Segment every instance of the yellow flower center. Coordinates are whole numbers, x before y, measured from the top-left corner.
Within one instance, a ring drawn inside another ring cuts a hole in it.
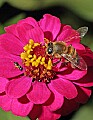
[[[30,41],[29,39],[29,44],[25,45],[23,49],[24,49],[24,52],[21,53],[21,58],[23,61],[25,65],[26,66],[30,66],[31,65],[37,67],[40,65],[43,65],[47,70],[51,70],[52,68],[52,62],[50,58],[49,59],[46,63],[45,57],[42,57],[41,55],[37,57],[36,54],[33,54],[33,50],[36,46],[40,46],[40,44],[38,43],[33,43],[35,42],[31,39]]]
[[[37,43],[33,43],[35,42],[31,39],[30,39],[28,44],[26,44],[23,48],[24,50],[20,55],[21,58],[25,69],[25,71],[24,75],[31,77],[32,77],[33,81],[36,80],[46,82],[50,82],[48,81],[54,77],[54,71],[53,73],[52,68],[53,66],[52,61],[49,57],[49,56],[46,55],[46,47],[44,45]]]

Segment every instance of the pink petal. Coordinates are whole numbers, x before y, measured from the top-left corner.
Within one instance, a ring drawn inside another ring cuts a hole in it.
[[[4,92],[5,91],[5,87],[8,82],[8,79],[0,77],[0,93]]]
[[[17,99],[13,99],[12,105],[11,106],[11,110],[13,114],[24,117],[27,116],[32,109],[33,107],[33,103],[30,102],[25,104],[20,103]]]
[[[89,57],[87,54],[82,56],[83,58],[87,64],[87,66],[93,66],[93,59],[90,55]]]
[[[9,97],[14,98],[18,98],[26,94],[30,88],[31,86],[31,78],[23,76],[24,77],[17,78],[12,80],[8,83],[6,87],[6,91]]]
[[[75,42],[71,45],[78,51],[76,52],[81,51],[85,51],[85,47],[81,44],[79,43],[75,43]]]
[[[39,42],[44,43],[44,35],[42,30],[38,27],[31,29],[26,32],[26,37],[28,40],[32,39],[36,42],[41,43]]]
[[[24,45],[28,44],[29,40],[29,39],[26,38],[26,32],[31,29],[32,29],[32,26],[28,24],[24,23],[24,24],[17,26],[16,31],[17,29],[18,34],[18,38],[22,41],[23,44],[24,42]]]
[[[77,97],[75,98],[76,102],[83,103],[83,104],[86,103],[89,98],[91,94],[91,90],[90,89],[78,86],[76,86],[78,93]]]
[[[79,36],[79,33],[75,30],[70,27],[72,26],[66,25],[65,25],[60,33],[60,34],[57,38],[58,41],[62,41],[66,42],[70,44],[74,44],[72,43],[75,42],[79,43],[80,42],[80,38],[77,36]],[[76,35],[77,37],[75,37]]]
[[[18,33],[17,28],[18,26],[23,25],[24,27],[24,23],[25,23],[34,27],[37,27],[38,25],[37,21],[33,18],[32,17],[28,17],[28,18],[20,20],[17,24],[14,24],[7,27],[5,27],[5,30],[7,33],[11,33],[18,37]]]
[[[24,23],[26,24],[23,24],[19,26],[16,28],[18,32],[18,36],[21,41],[25,44],[27,44],[30,39],[32,39],[36,42],[41,42],[42,43],[43,42],[44,44],[44,36],[43,31],[39,28],[41,27],[37,27],[33,28],[31,25]]]
[[[29,114],[28,116],[32,119],[30,120],[35,120],[39,117],[42,112],[42,106],[38,104],[36,105],[34,104],[33,108]]]
[[[3,110],[8,111],[12,110],[11,109],[11,105],[12,99],[7,96],[8,95],[2,95],[4,96],[0,96],[0,106]]]
[[[69,37],[72,32],[72,30],[71,26],[66,26],[68,25],[64,26],[60,34],[57,38],[58,41],[61,40],[65,42],[65,39]]]
[[[51,91],[53,92],[54,97],[53,101],[50,105],[46,106],[48,107],[50,111],[55,111],[59,109],[59,107],[60,109],[63,104],[64,100],[64,99],[63,95],[59,94],[51,85],[50,83],[48,86]],[[48,101],[50,101],[51,97],[50,98]]]
[[[21,25],[25,23],[26,23],[34,27],[38,27],[38,23],[35,19],[31,17],[27,17],[26,19],[23,19],[18,22],[17,25]]]
[[[51,82],[51,84],[57,92],[61,94],[67,98],[68,99],[72,99],[76,97],[78,93],[77,94],[77,90],[73,83],[67,80],[60,77],[56,79]]]
[[[34,103],[37,104],[41,104],[47,101],[49,98],[51,94],[51,93],[47,87],[45,83],[44,83],[37,82],[33,83],[32,89],[27,95],[28,99]]]
[[[17,68],[15,67],[14,62],[18,62],[21,66],[21,63],[19,57],[15,56],[16,57],[12,56],[10,56],[4,55],[4,57],[2,53],[0,56],[0,76],[2,77],[9,78],[17,76],[22,74],[24,70],[22,71],[21,71]]]
[[[62,108],[55,112],[61,114],[63,115],[61,116],[65,116],[78,109],[79,107],[79,103],[77,103],[74,99],[70,100],[66,99],[65,98],[63,106],[61,107]]]
[[[6,32],[12,34],[16,36],[18,36],[18,34],[16,30],[16,28],[17,24],[13,24],[13,25],[8,26],[4,28]]]
[[[55,67],[52,69],[60,74],[60,72],[64,71],[68,69],[68,66],[65,66],[65,64],[61,62],[57,64],[56,67]]]
[[[53,66],[53,70],[60,73],[62,71],[64,71],[68,69],[67,65],[66,67],[64,63],[65,62],[60,61],[56,66]],[[60,60],[58,59],[54,59],[53,62],[54,63],[58,62]]]
[[[72,27],[70,25],[62,24],[62,31],[68,30],[72,30]]]
[[[63,71],[60,73],[64,79],[74,80],[78,80],[82,78],[82,77],[86,75],[87,71],[83,71],[82,69],[82,71],[78,69],[69,69],[71,68],[67,69],[66,71]]]
[[[56,17],[49,14],[46,14],[42,17],[44,18],[40,20],[39,24],[40,26],[44,32],[48,32],[52,33],[53,41],[55,39],[59,32],[61,27],[61,24],[59,18]],[[45,36],[46,38],[49,36]]]
[[[75,84],[80,86],[89,87],[93,86],[93,75],[92,70],[93,72],[93,67],[88,67],[88,72],[84,77],[77,81],[74,81],[74,85]]]
[[[93,66],[93,53],[90,48],[86,47],[85,46],[86,52],[82,54],[84,59],[86,62],[88,66]]]
[[[14,36],[11,34],[7,33],[0,36],[0,46],[3,48],[8,52],[12,54],[19,55],[20,55],[21,52],[23,52],[23,44],[18,40],[20,39],[18,39]]]
[[[50,111],[49,110],[46,106],[43,106],[42,108],[42,112],[40,116],[39,115],[39,120],[58,120],[56,119],[60,118],[60,114],[57,114]]]

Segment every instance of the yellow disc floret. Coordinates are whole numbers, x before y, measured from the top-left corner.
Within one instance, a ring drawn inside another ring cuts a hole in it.
[[[50,70],[52,69],[52,63],[51,59],[49,59],[47,69]]]
[[[29,43],[32,47],[34,45],[34,41],[31,39],[30,38]]]

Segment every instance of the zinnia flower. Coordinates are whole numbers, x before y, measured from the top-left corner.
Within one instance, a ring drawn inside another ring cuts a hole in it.
[[[68,114],[77,109],[81,103],[85,103],[91,95],[91,90],[89,87],[93,86],[93,79],[92,75],[93,67],[93,53],[89,48],[85,46],[80,43],[80,38],[75,36],[80,34],[70,26],[61,24],[60,20],[56,17],[49,14],[45,14],[42,19],[38,22],[33,18],[31,17],[21,20],[16,24],[9,26],[5,28],[6,33],[1,35],[0,36],[0,106],[3,110],[8,111],[12,111],[13,114],[20,116],[29,116],[33,120],[37,118],[40,120],[54,120],[59,119],[61,115],[63,116]],[[60,41],[66,42],[66,39],[73,37],[73,39],[67,42],[66,45],[72,45],[79,55],[83,58],[87,65],[87,70],[82,70],[76,67],[72,68],[71,62],[67,62],[67,64],[63,64],[66,59],[62,57],[61,61],[54,65],[54,61],[59,61],[55,57],[51,57],[51,55],[48,55],[46,49],[47,45],[45,41],[49,41],[53,42]]]

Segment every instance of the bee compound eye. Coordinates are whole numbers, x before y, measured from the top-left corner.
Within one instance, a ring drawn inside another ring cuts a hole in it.
[[[48,54],[51,54],[53,51],[53,49],[51,48],[48,49]]]
[[[19,68],[21,72],[23,69],[24,68],[20,66]]]

